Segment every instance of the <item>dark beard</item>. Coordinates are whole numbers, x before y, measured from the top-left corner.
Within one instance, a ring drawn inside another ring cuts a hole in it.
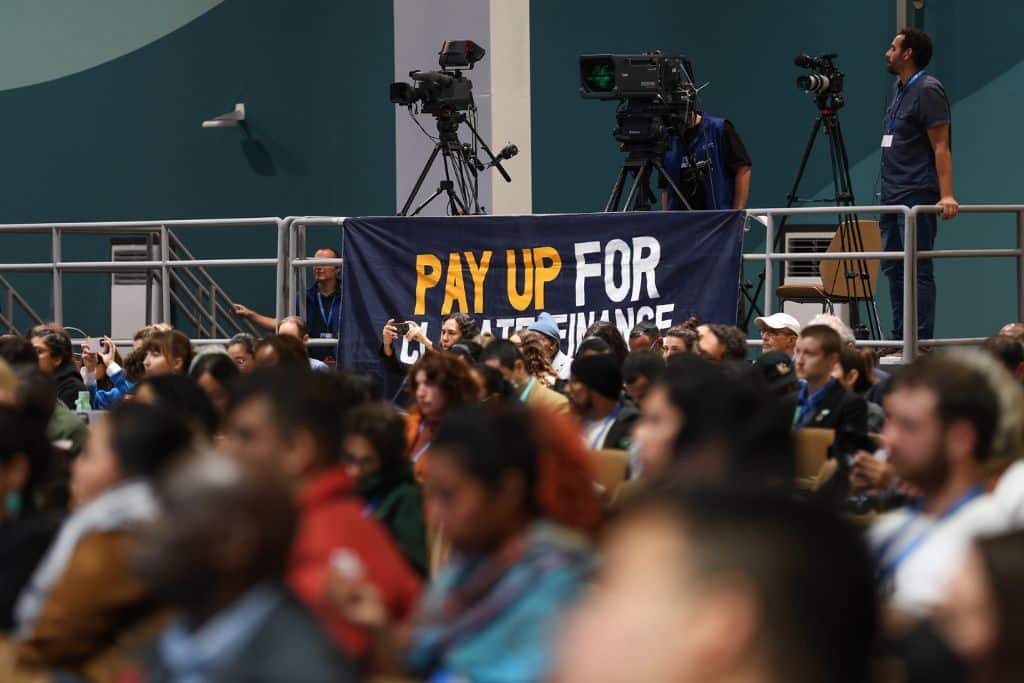
[[[892,75],[898,75],[898,72],[893,64],[889,63],[888,65],[887,63],[887,71]]]

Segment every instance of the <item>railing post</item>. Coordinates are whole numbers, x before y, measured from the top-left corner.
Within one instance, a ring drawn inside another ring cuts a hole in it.
[[[774,249],[775,229],[774,215],[769,212],[766,216],[766,238],[765,251],[766,257],[764,269],[764,303],[763,310],[765,316],[771,315],[774,296],[774,284],[773,261],[771,258]]]
[[[171,305],[169,269],[167,265],[169,258],[169,238],[167,226],[162,224],[160,227],[161,277],[161,310],[160,312],[161,322],[170,323],[171,313]]]
[[[297,297],[299,309],[295,314],[307,320],[306,301],[305,293],[307,286],[307,268],[304,267],[298,270],[298,293],[302,295]],[[307,257],[306,226],[303,222],[298,225],[297,238],[297,252],[292,256],[303,258]]]
[[[277,267],[275,295],[276,300],[275,311],[275,316],[278,321],[287,316],[289,275],[290,265],[290,250],[291,246],[289,238],[290,228],[290,221],[278,221],[277,230],[277,253],[278,263]]]
[[[63,310],[62,270],[60,266],[62,249],[61,248],[61,230],[54,225],[51,229],[52,254],[52,289],[53,311],[52,320],[59,325],[64,325]]]
[[[918,314],[917,309],[917,226],[918,206],[911,209],[904,208],[904,233],[903,314],[903,358],[905,363],[911,363],[916,355],[918,338],[917,333]]]
[[[1017,240],[1017,248],[1019,251],[1017,259],[1017,321],[1024,321],[1024,211],[1018,210],[1016,214]]]
[[[292,290],[294,289],[296,274],[294,266],[294,261],[298,252],[297,237],[297,224],[298,220],[293,220],[289,227],[289,253],[287,269],[288,293],[286,304],[287,315],[296,315],[295,304],[296,297],[290,295]]]

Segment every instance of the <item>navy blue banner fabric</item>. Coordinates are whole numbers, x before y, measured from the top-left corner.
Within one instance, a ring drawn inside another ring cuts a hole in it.
[[[482,330],[503,338],[531,323],[539,312],[548,311],[557,321],[564,351],[571,356],[588,326],[598,319],[613,321],[625,335],[636,323],[650,318],[663,330],[694,315],[704,322],[734,323],[736,317],[744,216],[743,211],[705,211],[496,217],[422,218],[357,218],[344,221],[341,329],[338,356],[343,367],[380,370],[381,330],[389,318],[422,324],[428,337],[437,345],[442,322],[450,313],[465,312],[476,318]],[[414,362],[421,352],[420,344],[399,341],[394,348],[403,364]]]

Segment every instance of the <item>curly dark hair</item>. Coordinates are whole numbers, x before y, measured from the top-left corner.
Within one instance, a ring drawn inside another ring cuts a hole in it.
[[[461,339],[467,341],[475,339],[480,334],[480,330],[477,321],[470,315],[463,313],[453,313],[445,318],[445,323],[449,320],[454,320],[459,326],[461,335]]]
[[[410,368],[407,383],[409,395],[414,396],[418,387],[417,376],[421,371],[425,373],[427,383],[437,385],[444,393],[449,410],[455,406],[479,400],[481,392],[481,387],[472,372],[471,366],[462,358],[452,354],[428,351]]]
[[[903,50],[912,49],[912,56],[915,66],[920,69],[926,68],[931,60],[933,52],[933,45],[930,36],[924,31],[918,28],[906,27],[899,31],[899,35],[903,37],[901,47]]]
[[[737,327],[729,325],[715,324],[708,324],[708,328],[719,340],[724,345],[725,349],[722,360],[727,361],[731,361],[735,360],[742,361],[746,359],[747,353],[747,343],[745,333]]]

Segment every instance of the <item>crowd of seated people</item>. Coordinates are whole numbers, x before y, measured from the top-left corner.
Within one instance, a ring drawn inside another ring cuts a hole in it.
[[[106,337],[80,351],[55,323],[0,339],[0,681],[228,683],[238,681],[597,681],[821,683],[997,682],[1024,680],[1024,594],[1019,587],[1024,563],[1024,325],[1008,326],[975,350],[935,351],[885,373],[839,318],[824,315],[805,325],[781,314],[759,318],[764,352],[749,347],[741,329],[692,319],[665,329],[643,320],[622,331],[613,323],[597,320],[567,352],[557,322],[545,313],[506,340],[482,334],[474,317],[459,312],[444,322],[439,343],[428,345],[424,329],[388,322],[381,335],[382,377],[311,363],[301,319],[285,319],[262,339],[239,334],[225,346],[194,346],[186,335],[165,325],[142,328],[128,350]],[[404,397],[382,396],[380,379],[402,373]],[[394,343],[403,335],[421,355],[403,367]]]

